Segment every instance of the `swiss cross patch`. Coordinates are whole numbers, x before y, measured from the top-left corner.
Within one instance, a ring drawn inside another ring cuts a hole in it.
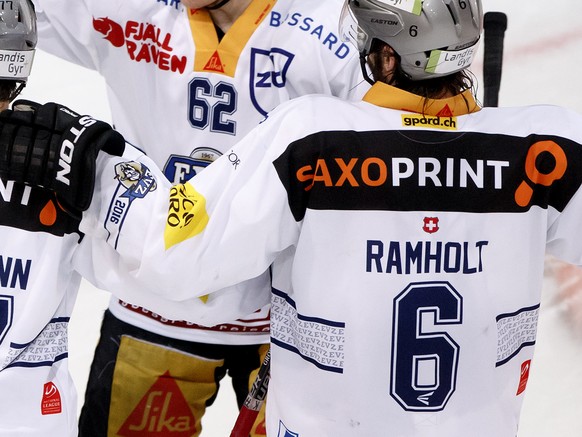
[[[436,217],[425,217],[423,221],[423,229],[425,232],[430,234],[435,233],[440,229],[439,226],[439,219]]]

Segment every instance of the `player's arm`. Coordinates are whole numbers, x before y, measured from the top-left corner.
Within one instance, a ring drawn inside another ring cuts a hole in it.
[[[81,116],[63,106],[53,103],[43,105],[21,100],[12,105],[14,109],[0,113],[0,175],[4,181],[16,181],[57,191],[60,206],[74,216],[78,216],[90,206],[91,199],[95,198],[95,216],[88,214],[82,225],[88,232],[81,241],[72,258],[76,271],[99,288],[112,290],[118,298],[144,307],[173,320],[186,320],[209,326],[243,317],[268,303],[270,289],[265,288],[262,281],[251,279],[257,283],[245,289],[245,296],[241,299],[239,285],[217,291],[205,299],[191,298],[190,277],[182,281],[188,290],[172,288],[164,295],[164,287],[153,287],[149,278],[134,274],[126,265],[126,261],[115,249],[119,241],[124,213],[123,206],[133,205],[142,218],[148,219],[150,215],[140,212],[139,196],[146,196],[149,190],[169,190],[168,186],[157,186],[154,178],[167,182],[161,174],[147,175],[146,164],[137,164],[146,159],[139,151],[124,143],[123,137],[107,124],[87,116]],[[141,245],[143,224],[138,221],[133,227],[138,237],[128,236],[129,244],[123,241],[122,246],[136,256],[146,253]],[[99,159],[105,168],[120,169],[111,173],[97,168],[96,158],[101,150],[106,151]],[[173,276],[184,278],[183,273],[189,271],[177,265],[175,272],[168,270]],[[100,205],[109,219],[105,225],[99,219]],[[123,167],[130,171],[123,174]],[[94,196],[94,184],[98,191]],[[113,189],[109,196],[107,188]],[[154,166],[148,163],[153,170],[157,171]],[[95,183],[96,172],[99,180]],[[145,248],[149,242],[143,241]]]
[[[110,0],[32,0],[36,11],[38,36],[38,47],[43,50],[58,57],[91,69],[98,70],[99,64],[98,49],[95,42],[99,34],[94,28],[94,19],[92,10],[97,2],[101,3],[102,7],[106,7]]]
[[[245,144],[215,162],[197,177],[194,184],[172,186],[153,162],[136,149],[124,144],[122,138],[109,125],[84,117],[79,117],[58,104],[39,105],[32,111],[5,111],[0,116],[0,176],[56,191],[60,199],[71,209],[85,211],[80,230],[99,247],[106,245],[116,253],[100,252],[116,261],[111,263],[125,274],[124,280],[142,284],[148,289],[159,289],[177,300],[205,294],[258,276],[267,269],[278,252],[292,244],[297,227],[287,205],[284,188],[276,182],[278,178],[264,147],[273,133],[268,131],[250,138]],[[278,232],[282,225],[289,228],[286,232]],[[61,181],[66,174],[68,183]]]
[[[87,115],[81,115],[61,105],[54,103],[42,105],[26,100],[14,101],[13,108],[0,112],[0,154],[0,174],[4,179],[46,188],[56,192],[60,203],[70,214],[78,214],[88,208],[92,198],[95,173],[95,162],[98,152],[102,149],[113,155],[121,155],[125,147],[125,142],[122,136],[106,123],[95,119]]]
[[[113,231],[122,229],[123,212],[119,207],[133,202],[129,190],[133,182],[121,179],[126,175],[121,172],[112,175],[99,170],[98,195],[92,195],[97,167],[96,159],[100,150],[108,151],[100,159],[105,163],[116,159],[124,165],[134,157],[136,167],[142,153],[129,146],[126,151],[124,139],[107,124],[87,116],[81,116],[62,106],[54,103],[42,105],[27,101],[16,101],[11,110],[0,113],[0,175],[3,181],[16,181],[57,191],[60,206],[74,216],[81,216],[81,212],[89,207],[91,199],[106,193],[106,187],[113,184],[115,202],[96,200],[96,204],[111,210],[109,223],[105,225],[89,215],[82,226],[90,231],[80,242],[72,258],[75,270],[97,287],[112,290],[118,298],[144,307],[173,320],[186,320],[209,326],[246,316],[267,303],[270,291],[258,280],[241,299],[239,285],[217,291],[205,299],[189,298],[191,293],[178,292],[160,293],[163,287],[152,288],[148,278],[134,277],[115,247],[119,236]],[[140,178],[136,179],[134,199],[139,199],[139,189],[147,187],[146,182],[154,180],[145,178],[144,164]],[[143,253],[138,246],[129,252],[136,254]],[[135,201],[134,207],[139,211],[140,203]],[[141,228],[139,222],[135,227],[139,234]],[[139,245],[142,238],[136,238]],[[144,188],[142,196],[148,192]]]

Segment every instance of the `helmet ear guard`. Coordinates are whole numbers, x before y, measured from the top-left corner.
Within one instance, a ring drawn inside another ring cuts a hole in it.
[[[368,56],[374,40],[377,39],[391,46],[400,58],[402,71],[413,80],[423,80],[453,74],[470,66],[476,53],[482,29],[483,14],[481,0],[403,0],[399,2],[392,0],[346,0],[340,24],[340,34],[344,40],[352,42],[364,58]]]
[[[0,80],[11,80],[24,83],[26,82],[30,73],[37,41],[37,37],[36,16],[33,4],[30,0],[13,0],[9,1],[0,1]]]

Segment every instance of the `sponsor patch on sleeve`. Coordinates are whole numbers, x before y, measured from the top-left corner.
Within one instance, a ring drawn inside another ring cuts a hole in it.
[[[120,233],[131,205],[135,200],[142,199],[157,189],[157,183],[154,176],[151,172],[148,167],[141,163],[133,161],[126,161],[115,164],[115,177],[119,184],[115,192],[111,201],[105,222],[105,228],[108,232],[108,236],[107,241],[114,241],[114,247],[117,247]]]
[[[170,194],[168,215],[164,235],[165,246],[166,250],[179,243],[195,236],[202,232],[205,228],[209,219],[206,209],[206,198],[196,191],[192,185],[186,183],[172,187]]]

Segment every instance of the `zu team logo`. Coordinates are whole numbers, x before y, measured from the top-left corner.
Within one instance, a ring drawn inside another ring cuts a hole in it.
[[[254,106],[261,115],[266,116],[274,107],[270,100],[272,95],[272,88],[285,88],[287,74],[295,55],[280,48],[274,48],[270,50],[265,50],[254,48],[251,51],[250,80],[252,81],[250,89],[251,93],[251,100]]]
[[[145,198],[147,194],[156,190],[157,186],[156,180],[148,167],[143,164],[131,161],[132,162],[122,162],[115,165],[115,178],[120,182],[114,195],[106,218],[105,227],[109,234],[107,241],[111,238],[115,238],[115,247],[117,247],[117,240],[124,221],[132,202],[137,199],[141,199]]]

